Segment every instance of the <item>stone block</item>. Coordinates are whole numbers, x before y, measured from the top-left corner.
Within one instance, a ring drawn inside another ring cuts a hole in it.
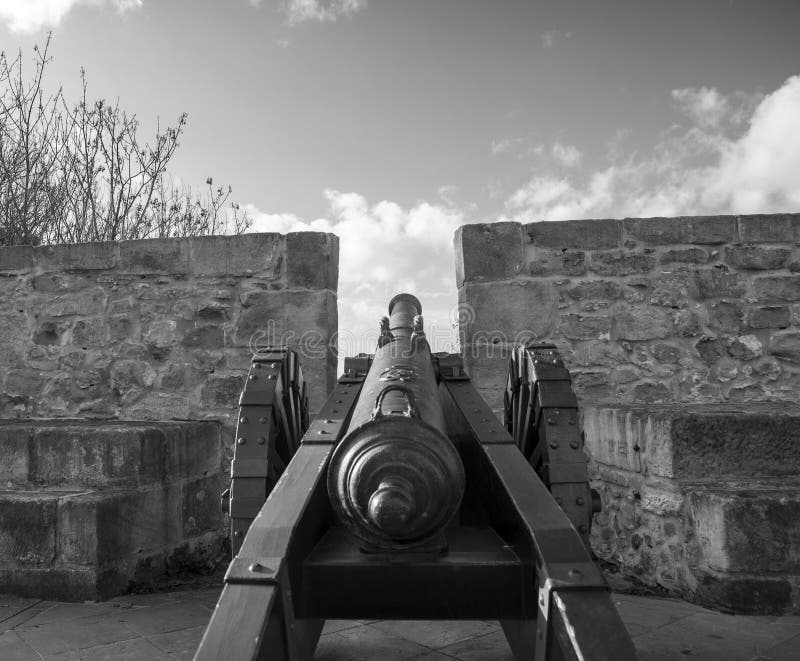
[[[198,276],[222,276],[243,277],[257,274],[264,279],[272,281],[279,279],[284,245],[283,236],[276,233],[254,233],[234,236],[195,237],[188,240],[189,251],[191,255],[190,272]]]
[[[224,333],[223,328],[219,325],[201,325],[190,329],[185,333],[181,341],[182,346],[190,349],[199,348],[221,349],[224,345]]]
[[[145,239],[119,242],[119,273],[146,274],[171,274],[182,275],[188,273],[191,259],[189,239],[183,238],[170,238],[166,239]]]
[[[202,388],[201,393],[201,403],[205,406],[213,408],[222,408],[235,409],[238,405],[239,397],[244,387],[245,375],[241,373],[227,375],[215,374],[209,376]]]
[[[490,393],[488,403],[493,408],[502,408],[502,395],[506,387],[509,362],[513,346],[505,344],[494,344],[480,343],[478,344],[467,344],[462,347],[462,355],[465,367],[475,387],[485,394]]]
[[[723,301],[725,300],[712,303],[707,306],[709,319],[709,326],[714,329],[724,332],[739,332],[742,328],[744,313],[744,307],[742,303],[738,301]]]
[[[690,244],[713,244],[729,243],[736,240],[736,216],[696,216],[695,217],[653,218],[627,218],[622,221],[623,230],[629,236],[648,245]]]
[[[49,567],[56,553],[56,546],[58,533],[56,515],[59,500],[64,494],[52,493],[43,494],[20,491],[0,491],[0,566],[17,566],[34,568]]]
[[[751,360],[759,357],[763,355],[763,345],[759,338],[752,334],[748,334],[733,338],[727,343],[727,352],[733,357],[745,361]]]
[[[611,329],[611,340],[642,340],[667,338],[673,334],[674,330],[673,322],[669,314],[663,309],[646,306],[629,306],[621,310],[612,318]]]
[[[632,403],[662,403],[674,401],[675,398],[667,385],[663,383],[658,383],[648,381],[638,384],[634,387],[629,398]]]
[[[34,265],[34,258],[33,260],[34,248],[31,246],[0,246],[0,272],[15,272],[32,270]]]
[[[113,269],[117,264],[118,243],[113,241],[70,244],[38,246],[33,249],[33,258],[34,266],[45,271],[89,271]]]
[[[708,252],[704,249],[696,247],[691,248],[666,250],[659,256],[659,264],[683,263],[700,264],[706,264],[710,258]]]
[[[721,341],[715,337],[703,336],[699,341],[695,343],[695,347],[702,361],[708,364],[714,363],[725,354],[725,350]]]
[[[781,614],[792,611],[792,584],[786,578],[766,576],[734,576],[707,571],[695,571],[694,576],[697,585],[692,597],[699,603],[716,609],[743,614]]]
[[[791,275],[787,276],[767,276],[755,278],[754,283],[754,292],[757,298],[762,301],[796,301],[800,300],[800,275]]]
[[[771,336],[768,346],[768,352],[772,355],[785,360],[795,363],[800,363],[800,331],[779,331]]]
[[[619,247],[621,238],[621,221],[613,219],[587,219],[583,220],[573,220],[527,223],[524,228],[530,242],[539,247],[545,248],[590,250]]]
[[[335,235],[317,232],[294,232],[286,234],[286,275],[288,287],[301,287],[309,289],[329,289],[336,292],[338,284],[339,237]]]
[[[552,333],[559,321],[558,298],[554,283],[544,280],[528,280],[497,283],[466,283],[459,291],[459,307],[460,331],[468,344],[488,343],[514,344],[545,337]]]
[[[504,280],[517,277],[524,271],[523,236],[522,226],[515,222],[499,222],[497,223],[469,224],[461,226],[455,231],[454,242],[456,265],[456,283],[459,288],[466,282],[481,282],[495,280]]]
[[[710,269],[702,269],[695,271],[695,282],[698,297],[702,299],[725,297],[739,297],[743,296],[746,290],[746,285],[744,279],[737,273],[731,272],[724,268],[712,268]]]
[[[622,249],[606,251],[596,251],[591,254],[589,266],[590,270],[604,276],[620,276],[649,273],[654,267],[656,263],[655,257],[651,254],[637,253]]]
[[[556,275],[579,276],[584,275],[587,271],[584,251],[566,249],[559,251],[540,249],[532,246],[526,259],[528,266],[528,273],[533,276]]]
[[[705,568],[720,572],[759,574],[800,574],[800,481],[795,478],[723,480],[711,485],[690,487],[686,497],[701,552],[702,563]]]
[[[581,281],[566,290],[566,296],[571,299],[577,301],[594,301],[598,300],[611,301],[621,298],[623,295],[624,289],[622,285],[615,281],[611,280],[590,280],[588,281]]]
[[[86,349],[90,347],[95,348],[99,348],[107,346],[109,339],[110,331],[108,323],[101,318],[93,318],[89,319],[76,321],[72,326],[71,339],[71,344]]]
[[[766,214],[762,215],[744,215],[738,217],[738,238],[740,242],[755,243],[774,243],[797,242],[800,237],[800,214]]]
[[[611,325],[611,321],[608,316],[598,315],[588,315],[568,314],[562,316],[560,322],[557,332],[570,339],[577,340],[608,339]]]
[[[108,293],[101,287],[93,287],[85,290],[58,295],[48,300],[42,312],[50,317],[81,316],[94,316],[104,314],[108,299]]]
[[[725,261],[731,266],[742,269],[759,270],[770,270],[782,268],[788,261],[791,255],[791,249],[781,247],[747,246],[725,246]]]
[[[584,427],[587,451],[596,461],[623,469],[668,478],[691,480],[725,476],[776,476],[797,475],[800,471],[800,412],[795,405],[755,403],[743,404],[653,404],[646,406],[625,406],[589,407],[584,412]]]
[[[649,304],[678,309],[686,308],[691,299],[697,297],[697,287],[691,273],[683,271],[675,272],[662,272],[653,277],[653,286],[649,300]]]
[[[765,306],[763,307],[752,307],[747,311],[746,320],[747,326],[751,329],[778,328],[785,328],[789,326],[791,322],[791,315],[790,308],[786,306]]]

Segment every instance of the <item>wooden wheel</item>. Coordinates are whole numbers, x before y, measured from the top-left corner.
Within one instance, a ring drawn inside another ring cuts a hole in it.
[[[248,528],[294,455],[309,424],[307,391],[296,352],[283,348],[269,348],[254,355],[240,399],[233,459],[231,466],[231,485],[229,490],[231,527],[231,540],[233,555],[237,554]]]
[[[577,401],[573,391],[571,377],[555,346],[549,343],[514,347],[510,361],[506,391],[504,395],[505,425],[524,456],[551,492],[587,545],[593,513],[599,510],[599,497],[589,487]]]

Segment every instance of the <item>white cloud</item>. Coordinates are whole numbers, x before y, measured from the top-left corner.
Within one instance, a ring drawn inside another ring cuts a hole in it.
[[[393,295],[401,291],[413,292],[422,302],[428,336],[434,350],[454,350],[455,338],[450,316],[457,299],[454,275],[453,236],[456,228],[464,222],[463,212],[449,205],[421,202],[410,208],[404,208],[393,201],[382,201],[372,205],[360,194],[326,190],[324,194],[329,206],[329,217],[306,221],[291,213],[279,214],[263,213],[249,204],[247,211],[255,219],[250,231],[267,232],[314,231],[332,232],[340,236],[339,277],[339,326],[341,333],[340,350],[348,355],[361,351],[373,352],[377,334],[377,321],[386,311],[386,306]]]
[[[571,31],[562,32],[564,31],[553,29],[555,30],[549,30],[541,34],[541,36],[543,47],[548,49],[553,47],[557,41],[564,39],[568,39],[572,37],[574,33]]]
[[[763,98],[740,93],[725,97],[713,88],[675,90],[672,94],[677,109],[692,119],[689,127],[674,127],[666,131],[650,155],[626,154],[618,138],[610,152],[608,165],[593,172],[568,176],[536,175],[506,198],[506,208],[512,218],[524,221],[598,217],[695,215],[721,213],[764,213],[799,210],[800,206],[800,85],[800,75],[787,80],[781,88]]]
[[[33,33],[43,28],[56,27],[72,9],[78,6],[100,7],[109,5],[117,9],[121,13],[140,8],[143,0],[0,0],[0,21],[6,24],[12,32],[25,33]]]
[[[573,167],[578,166],[582,158],[582,153],[578,148],[572,145],[564,144],[559,142],[555,142],[552,148],[552,154],[558,163],[565,167]]]
[[[341,16],[350,16],[366,8],[367,0],[288,0],[285,6],[287,21],[292,26],[308,21],[327,22],[334,22]]]

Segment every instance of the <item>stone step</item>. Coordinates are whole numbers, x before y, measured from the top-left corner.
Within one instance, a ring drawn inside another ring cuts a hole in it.
[[[800,475],[800,407],[785,402],[748,404],[667,404],[663,405],[590,407],[585,409],[583,422],[588,455],[598,463],[646,475],[689,481],[713,477],[736,477]]]
[[[191,476],[210,475],[219,472],[221,465],[221,448],[220,427],[216,422],[191,421],[146,422],[57,419],[0,420],[0,487],[12,488],[62,487],[74,489],[108,487],[120,487],[171,481]]]
[[[107,598],[120,593],[134,585],[147,585],[166,575],[186,569],[201,568],[219,560],[222,550],[221,512],[219,502],[221,475],[216,473],[206,477],[179,479],[171,483],[142,485],[124,488],[81,490],[47,489],[19,491],[0,491],[0,584],[5,592],[48,599],[75,601]]]
[[[794,477],[705,480],[685,485],[686,513],[693,532],[688,548],[693,554],[693,572],[698,582],[696,594],[698,601],[738,612],[800,612],[800,477]]]

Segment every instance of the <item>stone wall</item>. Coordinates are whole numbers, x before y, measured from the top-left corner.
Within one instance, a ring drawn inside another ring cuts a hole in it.
[[[800,214],[732,216],[480,224],[461,227],[455,236],[462,350],[468,370],[483,396],[499,415],[506,381],[508,350],[515,342],[548,341],[557,344],[571,372],[581,408],[593,485],[600,490],[605,511],[596,517],[591,540],[597,554],[644,582],[716,606],[738,610],[800,610],[800,545],[797,536],[796,462],[786,461],[800,451],[800,273]],[[770,554],[746,551],[759,545],[745,540],[765,539]],[[767,434],[734,433],[758,428],[772,430]],[[758,460],[769,447],[769,460]]]
[[[312,412],[320,407],[335,379],[336,359],[330,343],[337,329],[338,238],[317,232],[145,240],[37,247],[1,247],[0,257],[0,418],[27,417],[61,417],[139,419],[214,419],[222,422],[225,438],[232,434],[237,402],[253,348],[275,342],[301,349],[304,373],[309,383]]]

